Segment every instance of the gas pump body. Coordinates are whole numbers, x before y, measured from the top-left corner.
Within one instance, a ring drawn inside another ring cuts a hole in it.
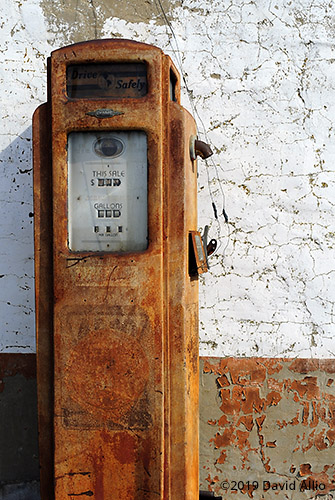
[[[197,168],[189,153],[189,138],[196,133],[195,121],[180,105],[180,78],[169,57],[156,47],[127,40],[111,39],[80,43],[54,51],[48,62],[48,101],[36,110],[33,121],[34,159],[36,310],[41,482],[41,500],[59,500],[90,496],[98,500],[198,499],[198,276],[190,272],[191,232],[197,229]]]

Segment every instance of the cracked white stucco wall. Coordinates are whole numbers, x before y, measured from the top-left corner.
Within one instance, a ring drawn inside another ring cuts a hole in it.
[[[335,6],[332,0],[270,1],[185,0],[181,2],[164,3],[175,37],[164,23],[156,1],[146,2],[146,13],[118,16],[109,9],[109,0],[88,0],[80,3],[73,19],[65,16],[66,4],[60,0],[5,0],[0,13],[0,69],[2,121],[0,166],[1,170],[0,293],[0,313],[3,320],[0,335],[0,352],[34,352],[34,336],[31,117],[34,109],[46,99],[46,58],[53,49],[87,38],[120,36],[158,45],[183,67],[191,100],[184,89],[183,105],[189,109],[196,108],[200,136],[204,138],[205,131],[216,153],[207,166],[199,160],[199,227],[210,224],[210,236],[219,238],[220,246],[212,261],[211,272],[201,278],[200,297],[200,354],[220,356],[311,357],[332,357],[334,352],[335,248],[334,208],[335,108]],[[222,215],[223,193],[230,224],[225,224]],[[218,211],[219,223],[214,219],[210,191]]]

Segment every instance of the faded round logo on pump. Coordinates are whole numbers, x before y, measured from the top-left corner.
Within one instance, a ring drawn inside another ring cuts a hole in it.
[[[118,419],[128,413],[144,391],[149,375],[149,365],[148,360],[139,342],[126,335],[122,336],[112,331],[99,331],[89,334],[77,344],[75,350],[70,355],[66,369],[65,383],[70,397],[89,412],[104,419]]]

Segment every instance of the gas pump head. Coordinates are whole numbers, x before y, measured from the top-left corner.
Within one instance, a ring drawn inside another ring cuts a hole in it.
[[[169,57],[156,47],[127,40],[113,39],[84,42],[59,49],[52,53],[48,65],[48,102],[37,109],[33,119],[34,155],[36,308],[41,477],[41,500],[60,500],[85,495],[101,500],[113,497],[122,500],[195,500],[199,498],[198,481],[198,273],[206,271],[203,243],[197,229],[197,171],[195,157],[190,158],[190,139],[197,133],[194,119],[180,104],[180,77]],[[194,141],[195,154],[206,157],[210,151],[199,141]]]

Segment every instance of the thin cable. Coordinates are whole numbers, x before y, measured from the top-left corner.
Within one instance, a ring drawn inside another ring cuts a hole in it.
[[[181,52],[179,46],[178,41],[173,28],[167,16],[160,0],[153,0],[159,13],[161,12],[165,22],[165,26],[168,27],[172,35],[176,48],[174,48],[169,37],[169,43],[178,65],[187,94],[189,101],[196,123],[197,133],[204,136],[207,143],[212,144],[206,132],[206,128],[193,100],[192,91],[190,90],[184,73],[181,56]],[[225,196],[222,185],[219,179],[219,175],[218,168],[211,156],[210,160],[215,172],[222,198],[222,212],[218,215],[217,209],[211,185],[211,181],[209,175],[209,168],[208,161],[205,159],[206,167],[208,188],[210,197],[215,220],[218,225],[217,231],[219,244],[215,252],[210,257],[214,256],[217,252],[221,245],[221,225],[219,217],[223,216],[226,224],[228,224],[229,220],[225,208]],[[230,231],[228,227],[228,236],[224,251],[226,250],[230,237]],[[199,131],[197,120],[200,122],[203,132]]]

